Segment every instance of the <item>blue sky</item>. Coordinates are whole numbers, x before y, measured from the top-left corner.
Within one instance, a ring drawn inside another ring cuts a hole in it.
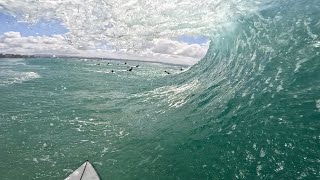
[[[35,24],[29,24],[24,22],[20,22],[14,17],[10,15],[0,12],[0,25],[1,23],[0,30],[0,35],[1,35],[6,32],[11,31],[20,32],[22,36],[48,36],[56,34],[64,34],[69,31],[57,20],[45,21],[41,21]]]
[[[176,40],[180,42],[184,42],[190,44],[202,44],[207,42],[208,40],[208,38],[204,36],[194,36],[183,35],[176,37]]]

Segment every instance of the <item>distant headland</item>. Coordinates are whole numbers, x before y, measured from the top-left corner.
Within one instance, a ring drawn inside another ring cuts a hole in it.
[[[15,54],[4,54],[0,53],[0,58],[35,58],[40,56],[31,55],[27,55]]]

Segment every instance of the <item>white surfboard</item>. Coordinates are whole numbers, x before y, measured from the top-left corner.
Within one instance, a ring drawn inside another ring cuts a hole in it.
[[[91,165],[89,161],[87,161],[84,163],[76,170],[65,179],[66,180],[100,180],[98,173],[96,171],[92,165]]]

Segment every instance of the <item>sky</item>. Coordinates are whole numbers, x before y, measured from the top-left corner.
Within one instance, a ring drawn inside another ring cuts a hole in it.
[[[159,61],[167,63],[182,64],[192,65],[202,58],[206,53],[208,46],[208,38],[201,36],[196,36],[180,35],[173,39],[155,39],[152,43],[151,47],[140,53],[136,54],[129,52],[118,52],[115,50],[101,51],[96,45],[97,49],[81,50],[71,45],[66,41],[65,34],[69,32],[67,28],[64,27],[63,23],[57,20],[42,20],[34,24],[30,24],[25,22],[20,21],[15,17],[8,13],[0,11],[0,53],[29,54],[63,55],[76,56],[98,57],[128,59],[136,59],[152,61]]]
[[[20,22],[14,17],[10,15],[0,12],[0,25],[1,23],[0,30],[0,35],[2,35],[6,32],[12,31],[17,32],[21,32],[19,33],[23,36],[49,36],[55,34],[64,34],[68,32],[68,30],[58,21],[45,21],[39,22],[35,24],[29,24],[24,22]]]

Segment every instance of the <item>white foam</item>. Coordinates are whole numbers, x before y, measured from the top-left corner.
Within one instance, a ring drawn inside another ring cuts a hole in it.
[[[279,91],[283,90],[283,87],[281,83],[276,89],[277,92],[281,92]]]
[[[262,148],[261,147],[260,153],[260,157],[263,157],[261,158],[265,157],[266,153],[264,149]]]
[[[282,171],[284,168],[284,162],[283,161],[281,162],[276,163],[278,166],[279,167],[274,170],[276,172]]]
[[[282,67],[278,68],[278,71],[276,75],[275,79],[277,82],[280,78],[280,74],[282,73],[282,68],[280,68]]]
[[[0,85],[5,85],[21,83],[27,81],[33,80],[34,79],[42,77],[37,73],[35,72],[20,72],[9,70],[4,70],[6,71],[1,71],[0,74],[1,79],[4,79],[0,81]]]
[[[307,62],[309,60],[307,59],[301,59],[303,60],[299,60],[296,65],[296,67],[294,71],[295,72],[297,72],[299,70],[303,63]]]
[[[104,150],[103,148],[102,153],[106,153],[107,152],[109,148],[104,147]]]
[[[262,170],[262,165],[259,164],[256,169],[256,172],[259,177],[261,175],[260,171]]]
[[[191,82],[180,86],[167,86],[158,88],[145,94],[147,97],[150,97],[158,99],[162,99],[168,102],[169,103],[169,107],[179,107],[185,104],[187,101],[186,95],[192,91],[194,91],[200,88],[201,83],[197,80],[195,80]],[[147,98],[148,101],[151,98]]]
[[[313,44],[313,46],[319,48],[320,46],[320,41],[317,41],[317,42]]]
[[[46,161],[50,162],[51,160],[50,159],[50,155],[43,155],[42,158],[39,159],[42,161]]]
[[[319,99],[317,100],[316,101],[316,107],[318,110],[319,113],[320,111],[320,99]]]

